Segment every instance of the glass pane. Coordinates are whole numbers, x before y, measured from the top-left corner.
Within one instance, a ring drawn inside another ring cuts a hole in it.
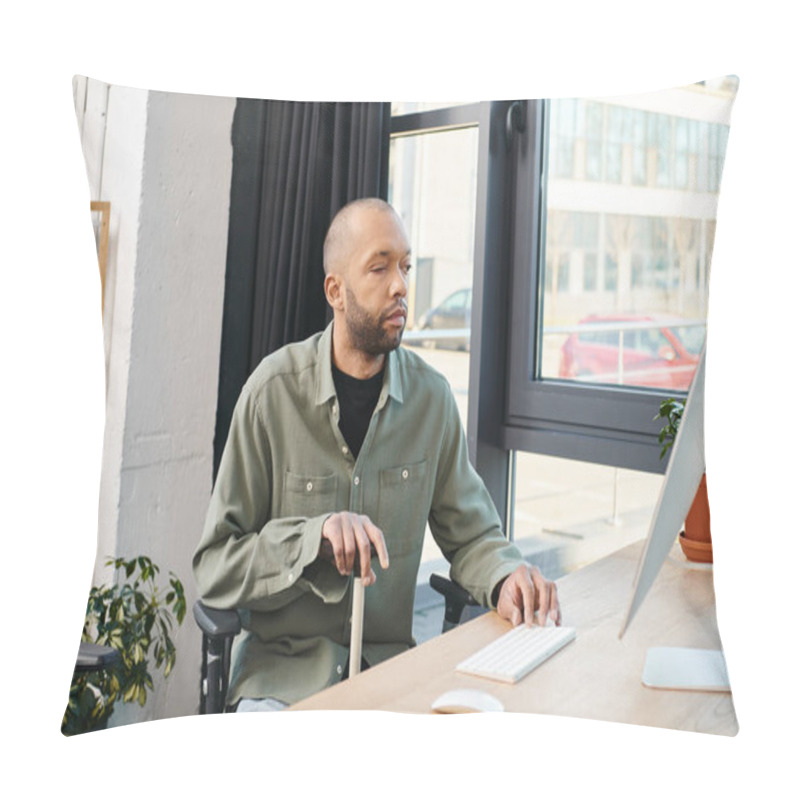
[[[672,91],[604,100],[557,100],[551,101],[544,266],[542,278],[543,310],[539,378],[686,390],[693,377],[705,333],[709,276],[717,198],[723,163],[729,128],[713,121],[720,93],[734,94],[738,85],[733,78],[713,87],[694,85]]]
[[[467,422],[469,374],[469,349],[477,180],[478,129],[474,128],[399,137],[391,141],[388,199],[403,219],[411,244],[413,267],[410,274],[408,323],[402,345],[411,348],[448,379],[465,429]],[[436,571],[448,574],[448,567],[428,529],[426,533],[418,579],[418,597],[425,594],[430,573]],[[418,626],[418,620],[425,615],[425,600],[415,603],[415,637],[419,642],[428,635],[441,632],[442,607],[440,595],[434,595],[431,621]]]
[[[513,516],[513,539],[524,555],[539,566],[547,578],[554,579],[579,568],[647,535],[651,519],[663,480],[663,475],[623,469],[524,452],[515,452],[516,465]]]

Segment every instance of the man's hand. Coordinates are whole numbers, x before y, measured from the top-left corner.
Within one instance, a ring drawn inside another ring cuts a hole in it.
[[[542,626],[546,624],[548,616],[558,626],[561,622],[561,615],[555,583],[546,580],[536,566],[522,565],[507,577],[502,585],[497,602],[497,611],[500,616],[508,620],[515,626],[523,621],[530,626],[536,621]],[[538,621],[534,616],[538,610]]]
[[[378,556],[381,567],[386,570],[390,564],[382,531],[366,516],[347,512],[339,512],[329,516],[323,525],[320,556],[333,562],[340,574],[347,575],[352,572],[357,558],[359,563],[360,575],[366,587],[375,583],[376,576],[371,567],[371,556],[373,552]]]

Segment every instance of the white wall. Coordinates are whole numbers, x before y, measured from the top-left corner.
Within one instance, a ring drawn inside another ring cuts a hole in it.
[[[111,203],[110,247],[104,330],[107,352],[107,408],[100,499],[96,581],[110,579],[102,565],[107,555],[149,555],[161,568],[161,583],[165,586],[170,569],[184,582],[190,607],[195,598],[190,559],[199,538],[212,485],[213,440],[216,410],[232,154],[230,135],[235,100],[111,87],[88,81],[82,124],[84,148],[92,191]],[[196,713],[198,698],[200,638],[190,612],[174,637],[178,652],[175,669],[168,681],[157,681],[144,710],[130,704],[115,711],[111,724]],[[102,97],[107,88],[107,104],[87,102],[89,97]]]
[[[95,572],[95,583],[111,578],[109,572],[101,567],[107,556],[117,555],[117,529],[119,522],[120,467],[123,457],[123,435],[126,417],[132,330],[133,306],[142,186],[147,108],[147,91],[111,86],[89,79],[85,84],[85,109],[82,131],[83,148],[92,199],[110,201],[109,244],[103,322],[103,331],[106,371],[106,416],[98,516],[98,557]]]

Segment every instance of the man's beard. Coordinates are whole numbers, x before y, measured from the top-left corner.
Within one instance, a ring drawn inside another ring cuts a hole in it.
[[[348,304],[345,320],[353,346],[358,350],[369,355],[376,356],[385,354],[395,349],[400,345],[404,328],[399,328],[390,333],[385,330],[384,324],[389,317],[397,311],[397,306],[379,315],[377,319],[373,317],[362,307],[358,304],[351,290],[346,288]]]

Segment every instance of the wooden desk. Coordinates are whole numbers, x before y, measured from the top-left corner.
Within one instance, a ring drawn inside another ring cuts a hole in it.
[[[693,570],[667,560],[650,592],[622,640],[618,636],[628,605],[642,543],[636,543],[557,581],[564,624],[577,628],[576,639],[514,686],[456,673],[455,666],[464,658],[511,627],[493,611],[290,707],[294,710],[327,709],[362,709],[430,713],[431,702],[448,689],[467,687],[485,689],[501,700],[507,711],[544,713],[735,736],[738,728],[731,693],[647,689],[640,680],[648,646],[676,646],[721,649],[717,626],[711,571]],[[673,558],[683,561],[678,549]]]

